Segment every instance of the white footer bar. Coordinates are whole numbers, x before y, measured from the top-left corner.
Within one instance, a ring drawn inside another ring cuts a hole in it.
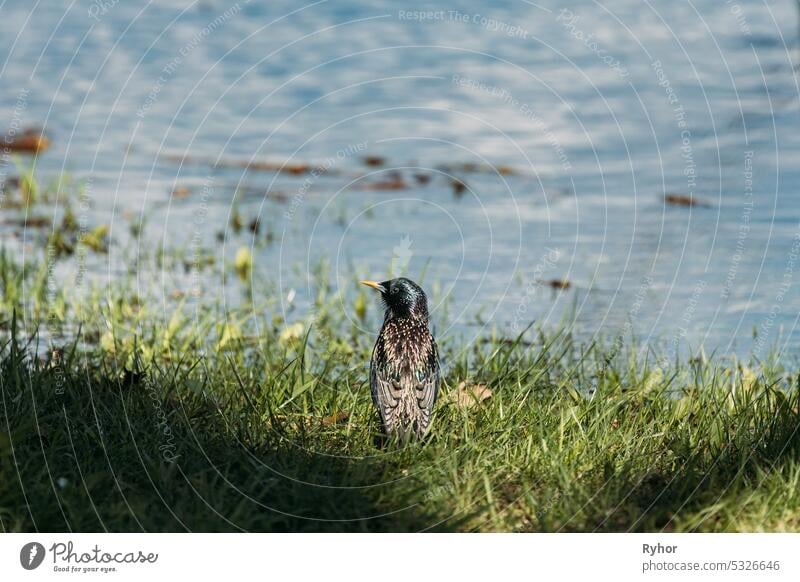
[[[4,534],[0,536],[0,579],[5,580],[141,580],[152,576],[159,580],[172,576],[193,580],[292,579],[354,582],[361,580],[377,581],[440,580],[555,580],[559,579],[606,580],[800,580],[800,534],[308,534]]]

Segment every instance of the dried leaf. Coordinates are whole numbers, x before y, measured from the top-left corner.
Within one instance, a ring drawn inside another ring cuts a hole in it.
[[[333,414],[325,417],[321,421],[322,425],[327,426],[343,423],[349,419],[349,413],[345,411],[338,411]]]
[[[470,408],[486,400],[492,396],[492,390],[485,384],[470,384],[463,380],[451,395],[451,401],[458,407],[464,409]]]

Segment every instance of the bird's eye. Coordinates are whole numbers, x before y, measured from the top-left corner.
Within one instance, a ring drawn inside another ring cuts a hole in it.
[[[391,293],[394,294],[398,292],[398,288],[396,287],[394,288],[392,288]]]

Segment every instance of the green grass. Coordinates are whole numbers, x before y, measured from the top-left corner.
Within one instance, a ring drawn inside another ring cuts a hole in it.
[[[14,321],[2,353],[0,449],[0,524],[5,531],[239,531],[473,531],[800,531],[800,423],[798,389],[774,369],[754,373],[740,365],[699,362],[660,371],[645,361],[593,346],[581,347],[565,335],[528,342],[495,340],[479,347],[442,346],[447,375],[430,437],[423,445],[376,447],[377,423],[365,377],[371,338],[354,328],[314,329],[298,338],[282,333],[282,325],[261,325],[257,342],[244,332],[200,356],[196,325],[186,325],[165,340],[156,329],[92,346],[77,341],[51,358],[34,358],[35,345],[22,345]],[[488,384],[492,398],[464,407],[452,397],[461,381]]]

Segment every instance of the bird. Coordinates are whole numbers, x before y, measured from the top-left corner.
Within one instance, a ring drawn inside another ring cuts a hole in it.
[[[437,346],[434,338],[429,329],[429,315],[426,295],[421,287],[410,279],[400,277],[382,282],[366,280],[359,282],[379,291],[385,309],[383,322],[372,353],[370,364],[370,384],[373,402],[378,411],[384,434],[404,441],[423,438],[430,427],[433,410],[441,380]]]

